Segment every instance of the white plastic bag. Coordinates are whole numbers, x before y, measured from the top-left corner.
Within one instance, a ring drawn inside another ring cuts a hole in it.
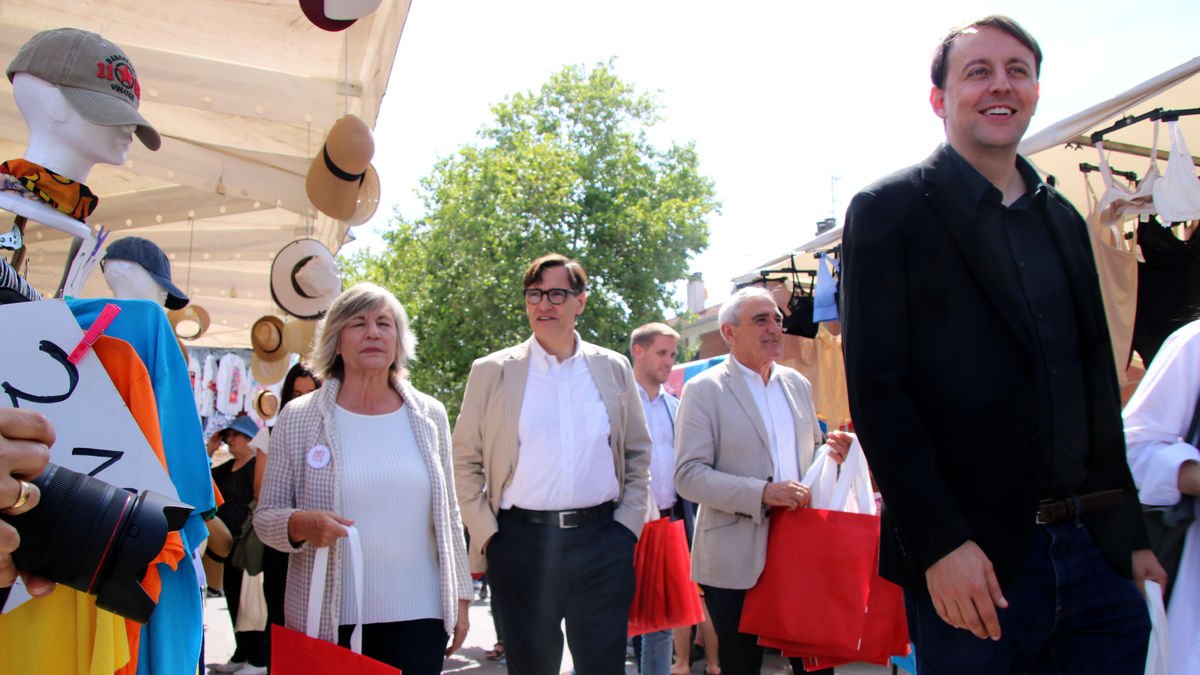
[[[812,493],[811,508],[840,511],[873,515],[877,512],[866,459],[856,436],[839,471],[836,463],[829,456],[828,445],[822,447],[801,482],[809,486]]]
[[[1167,621],[1162,587],[1156,582],[1149,580],[1145,580],[1145,593],[1151,621],[1151,631],[1145,671],[1145,675],[1168,675],[1168,660],[1169,650]]]

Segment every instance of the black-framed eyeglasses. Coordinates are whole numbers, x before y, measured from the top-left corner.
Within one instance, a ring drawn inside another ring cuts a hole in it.
[[[572,289],[554,288],[545,290],[534,288],[527,288],[523,292],[527,304],[532,305],[537,305],[541,303],[543,296],[547,298],[552,305],[561,305],[566,301],[569,295],[573,295],[577,296],[580,292]]]

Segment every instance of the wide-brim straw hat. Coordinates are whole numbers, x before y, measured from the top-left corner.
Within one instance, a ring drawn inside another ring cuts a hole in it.
[[[306,192],[313,206],[326,215],[349,225],[358,225],[370,219],[378,205],[380,188],[378,175],[371,163],[375,149],[374,141],[370,128],[357,116],[345,115],[334,124],[321,149],[313,159],[306,177]]]
[[[251,356],[251,373],[256,381],[264,385],[271,385],[282,381],[290,367],[290,359],[264,360],[256,353]]]
[[[255,321],[251,329],[251,342],[254,353],[260,360],[273,362],[285,359],[288,353],[283,342],[283,333],[284,323],[281,318],[271,315],[264,315]]]
[[[252,406],[256,414],[263,420],[268,420],[274,417],[278,414],[280,407],[280,400],[278,395],[273,391],[269,389],[263,389],[255,395]]]
[[[168,318],[177,337],[183,340],[193,340],[198,338],[206,332],[210,325],[211,320],[207,311],[201,306],[193,302],[181,309],[167,311]]]
[[[293,318],[285,323],[283,334],[284,344],[288,352],[308,356],[314,347],[313,343],[319,321]]]

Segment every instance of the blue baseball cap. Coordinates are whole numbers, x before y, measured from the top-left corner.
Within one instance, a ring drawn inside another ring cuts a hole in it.
[[[107,247],[105,256],[102,262],[109,260],[126,260],[139,264],[167,291],[166,308],[173,310],[183,309],[189,302],[189,298],[172,282],[170,262],[163,250],[150,240],[133,236],[115,240]]]
[[[248,416],[243,415],[235,418],[229,422],[225,428],[220,431],[233,430],[239,432],[252,439],[259,433],[259,426]]]

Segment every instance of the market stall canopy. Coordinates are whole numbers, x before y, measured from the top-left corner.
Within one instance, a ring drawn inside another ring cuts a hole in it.
[[[1043,174],[1055,177],[1057,189],[1070,199],[1081,213],[1086,214],[1088,210],[1084,179],[1079,164],[1098,164],[1098,154],[1092,143],[1091,134],[1111,126],[1121,118],[1140,115],[1156,109],[1183,110],[1200,107],[1200,56],[1115,96],[1091,106],[1024,139],[1018,150],[1031,159]],[[1143,177],[1149,165],[1155,123],[1147,119],[1104,135],[1104,146],[1109,152],[1109,161],[1114,170],[1131,172]],[[1184,117],[1179,125],[1191,153],[1200,152],[1200,117]],[[1159,170],[1164,170],[1169,148],[1169,138],[1164,125],[1159,132],[1158,150]],[[1092,184],[1099,194],[1104,188],[1101,179],[1093,174]]]
[[[310,23],[296,0],[107,0],[98,3],[75,0],[41,0],[35,3],[0,3],[0,60],[5,66],[32,35],[45,29],[68,26],[96,32],[123,48],[136,68],[142,88],[141,112],[162,135],[162,148],[155,153],[134,142],[124,166],[96,165],[87,182],[101,202],[87,224],[95,231],[101,226],[113,231],[107,242],[132,234],[152,240],[170,256],[175,283],[212,316],[211,328],[193,344],[212,347],[249,347],[251,326],[262,314],[284,315],[272,300],[268,282],[273,255],[293,240],[311,236],[336,252],[347,239],[348,227],[313,210],[305,191],[305,175],[331,126],[346,112],[374,127],[411,0],[383,0],[378,9],[341,32],[327,32]],[[61,232],[31,223],[27,232],[29,256],[28,280],[46,297],[54,295],[73,238]],[[28,133],[6,78],[0,78],[0,160],[21,157]],[[97,269],[79,295],[92,298],[112,295]]]

